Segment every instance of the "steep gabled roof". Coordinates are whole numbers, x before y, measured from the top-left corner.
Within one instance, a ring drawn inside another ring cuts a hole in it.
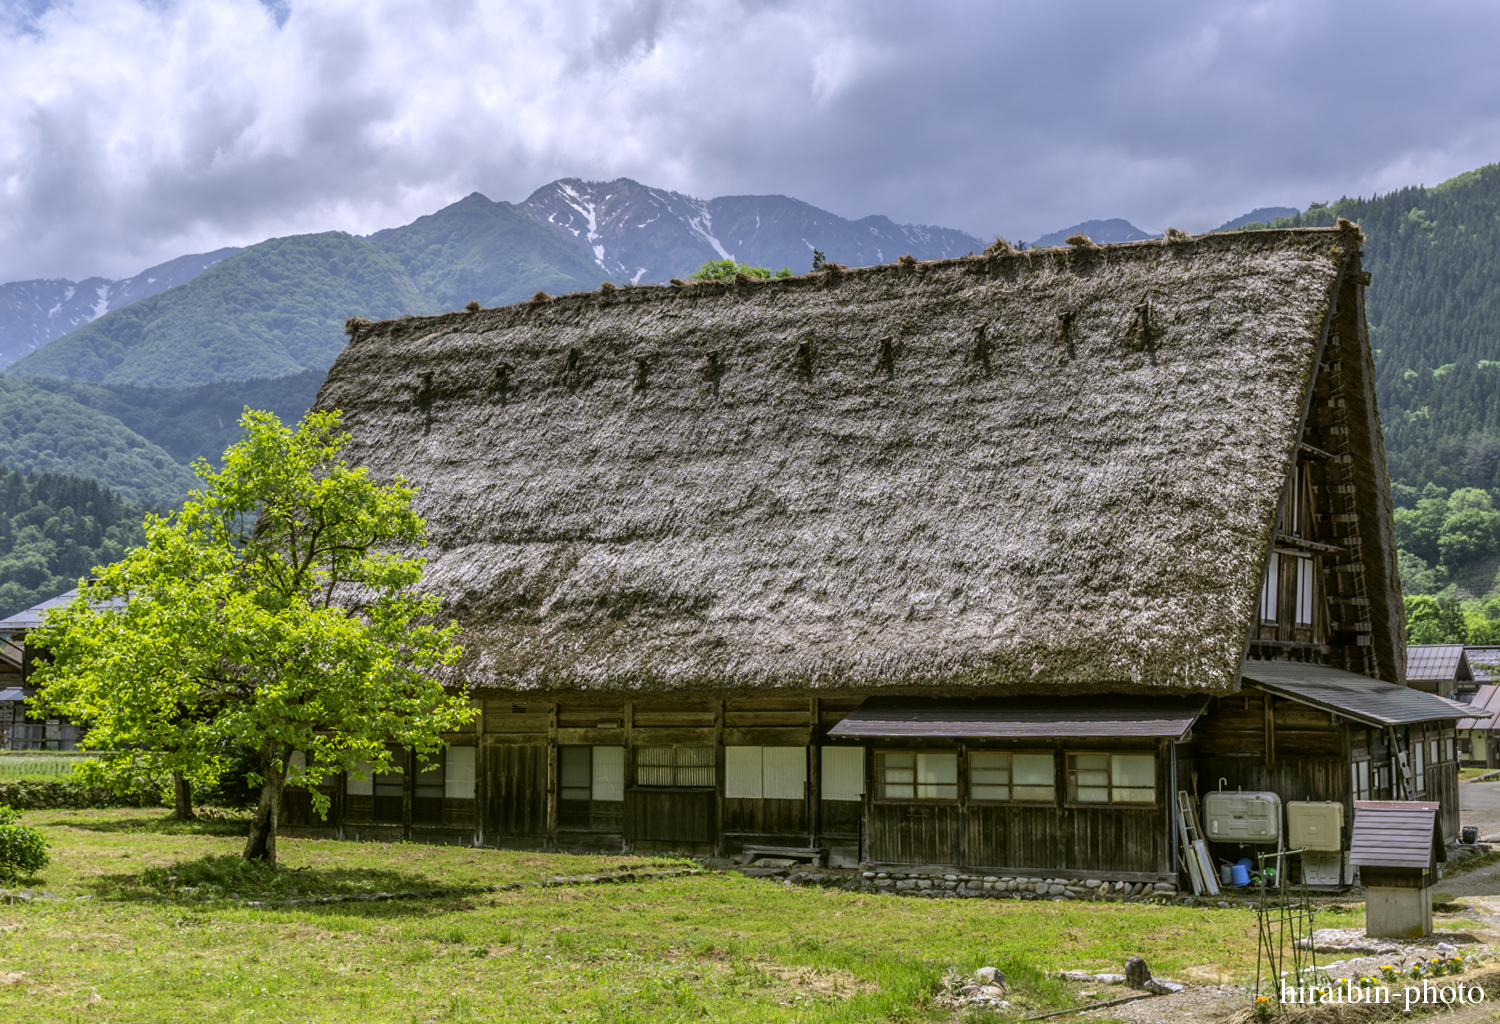
[[[1122,690],[1168,687],[1224,691],[1236,687],[1283,484],[1296,452],[1316,365],[1341,283],[1360,319],[1357,230],[1306,230],[1236,234],[870,268],[783,280],[619,289],[484,311],[360,325],[320,391],[317,408],[341,408],[353,439],[350,455],[380,476],[414,481],[432,535],[426,579],[465,628],[466,655],[455,677],[476,686],[626,688],[837,686]],[[1394,567],[1388,526],[1364,538],[1363,564]],[[1359,458],[1379,459],[1359,479],[1384,480],[1383,454],[1366,430]],[[1389,519],[1389,496],[1372,489],[1365,505]],[[1385,650],[1380,665],[1399,676],[1399,656]],[[1356,350],[1363,368],[1370,362],[1361,329]]]

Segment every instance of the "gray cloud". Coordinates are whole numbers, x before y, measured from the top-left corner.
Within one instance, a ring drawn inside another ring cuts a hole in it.
[[[172,256],[294,232],[333,229],[363,232],[404,222],[475,190],[517,201],[556,176],[627,177],[699,195],[785,192],[852,218],[879,211],[895,218],[1028,239],[1084,218],[1123,216],[1143,227],[1204,230],[1258,205],[1292,205],[1438,180],[1500,158],[1500,74],[1489,52],[1500,33],[1500,10],[1486,4],[1264,3],[892,3],[486,2],[182,0],[0,0],[0,277],[123,275]]]

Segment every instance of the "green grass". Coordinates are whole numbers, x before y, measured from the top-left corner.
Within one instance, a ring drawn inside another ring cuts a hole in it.
[[[238,851],[244,818],[177,825],[154,809],[27,813],[51,840],[54,863],[32,887],[72,898],[0,906],[0,1019],[143,1021],[686,1021],[909,1021],[946,1019],[930,1002],[946,970],[1000,965],[1014,982],[1017,1016],[1075,1002],[1078,993],[1052,977],[1060,969],[1118,970],[1126,956],[1138,952],[1160,975],[1188,980],[1247,980],[1254,963],[1254,915],[1248,911],[1083,903],[917,899],[799,888],[724,873],[597,886],[541,888],[441,899],[254,909],[222,897],[225,892],[353,892],[521,881],[621,867],[676,866],[670,859],[559,855],[452,848],[281,839],[284,870],[271,881],[221,859]],[[162,884],[173,869],[179,885]]]

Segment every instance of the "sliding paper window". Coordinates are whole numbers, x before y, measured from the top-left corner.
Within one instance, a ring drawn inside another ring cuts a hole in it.
[[[1068,799],[1070,803],[1153,804],[1156,798],[1155,755],[1148,753],[1068,753]]]
[[[970,753],[970,798],[977,801],[1018,802],[1040,802],[1051,803],[1055,801],[1055,760],[1051,753],[1020,753],[975,751]]]
[[[880,797],[886,800],[956,800],[958,793],[957,753],[942,751],[882,751],[877,753],[877,779],[880,784]]]
[[[616,829],[623,823],[624,778],[624,748],[616,746],[559,746],[558,772],[559,826],[566,828]]]
[[[737,799],[774,799],[801,800],[805,798],[807,777],[807,747],[726,746],[725,751],[725,797]]]

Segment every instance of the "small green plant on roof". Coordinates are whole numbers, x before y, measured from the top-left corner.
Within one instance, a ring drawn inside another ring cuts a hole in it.
[[[46,842],[39,830],[19,823],[19,812],[7,805],[0,805],[0,881],[10,881],[18,878],[34,876],[49,864]]]
[[[790,269],[786,267],[779,271],[773,272],[767,268],[738,263],[733,259],[728,258],[719,260],[712,260],[705,263],[691,276],[691,280],[698,281],[732,280],[739,274],[758,279],[787,278],[792,276]]]
[[[475,717],[464,698],[445,693],[434,673],[458,659],[457,624],[440,625],[440,601],[420,589],[424,560],[398,554],[426,544],[426,523],[411,509],[416,490],[401,480],[380,485],[341,458],[346,441],[337,412],[310,412],[293,431],[271,413],[247,410],[241,420],[245,438],[225,452],[220,471],[202,459],[194,466],[205,486],[191,494],[180,512],[146,520],[146,543],[97,573],[73,603],[50,611],[31,639],[52,656],[37,668],[37,710],[89,723],[86,745],[131,754],[92,762],[97,770],[134,776],[153,771],[179,771],[203,787],[227,772],[227,752],[237,742],[254,750],[259,801],[242,856],[274,866],[282,787],[306,786],[316,810],[325,815],[330,799],[318,787],[346,771],[357,776],[390,770],[389,744],[430,755],[442,746],[442,733],[454,731]]]

